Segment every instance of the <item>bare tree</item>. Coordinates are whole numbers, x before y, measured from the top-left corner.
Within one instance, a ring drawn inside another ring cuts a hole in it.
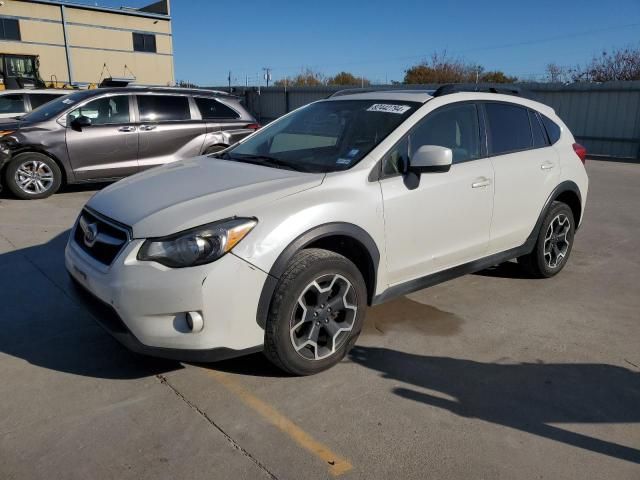
[[[576,67],[571,74],[572,80],[576,82],[595,82],[618,81],[640,80],[640,48],[629,48],[616,49],[611,52],[604,51],[598,56],[594,56],[590,63],[583,67]]]
[[[547,82],[554,83],[566,82],[569,79],[570,69],[564,67],[552,62],[547,65],[545,69],[545,79]]]

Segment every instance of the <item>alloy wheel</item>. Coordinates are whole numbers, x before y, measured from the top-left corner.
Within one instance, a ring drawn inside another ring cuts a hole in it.
[[[564,214],[560,213],[551,221],[547,230],[544,241],[544,256],[546,264],[550,268],[556,268],[565,260],[570,244],[570,240],[569,236],[571,229],[571,224],[569,218]]]
[[[349,281],[341,275],[337,274],[322,275],[307,285],[299,297],[291,318],[290,331],[290,337],[294,348],[298,354],[309,360],[320,360],[330,356],[343,346],[349,337],[349,333],[353,328],[357,313],[357,303],[356,292]]]
[[[54,183],[54,174],[51,168],[44,162],[37,160],[30,160],[21,164],[16,171],[14,177],[16,185],[24,192],[31,195],[44,193],[51,188]]]

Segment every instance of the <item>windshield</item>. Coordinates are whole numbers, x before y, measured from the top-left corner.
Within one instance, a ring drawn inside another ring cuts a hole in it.
[[[421,104],[413,102],[362,100],[340,100],[313,103],[299,110],[286,118],[279,120],[259,131],[251,138],[222,154],[222,158],[308,172],[329,172],[348,169],[357,163],[406,119]]]
[[[83,90],[64,96],[58,98],[42,105],[31,112],[21,117],[22,120],[29,122],[40,122],[55,118],[64,111],[72,106],[88,97],[94,95],[94,92],[87,90]]]

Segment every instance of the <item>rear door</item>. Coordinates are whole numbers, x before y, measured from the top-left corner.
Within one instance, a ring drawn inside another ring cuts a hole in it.
[[[495,172],[495,188],[494,209],[491,227],[490,253],[502,252],[522,245],[532,231],[545,203],[558,181],[560,168],[557,153],[550,146],[536,113],[524,106],[503,102],[487,102],[483,104],[487,126],[488,149]]]
[[[141,169],[145,169],[171,162],[200,155],[206,133],[206,126],[193,105],[189,95],[148,93],[136,95],[138,112],[138,126],[140,133],[139,142],[138,161]]]
[[[105,96],[88,101],[68,114],[66,121],[66,141],[69,158],[77,180],[120,178],[138,172],[138,133],[132,114],[132,95],[115,94]],[[90,118],[92,123],[90,127],[74,128],[72,124],[73,119],[81,115]]]

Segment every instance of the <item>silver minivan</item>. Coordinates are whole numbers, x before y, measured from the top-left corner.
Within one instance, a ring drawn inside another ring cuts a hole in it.
[[[62,184],[116,180],[157,165],[223,150],[260,128],[254,118],[241,104],[238,98],[223,92],[192,89],[149,87],[124,87],[78,91],[48,103],[11,123],[0,124],[0,170],[5,186],[18,197],[24,199],[44,198],[56,192]]]

